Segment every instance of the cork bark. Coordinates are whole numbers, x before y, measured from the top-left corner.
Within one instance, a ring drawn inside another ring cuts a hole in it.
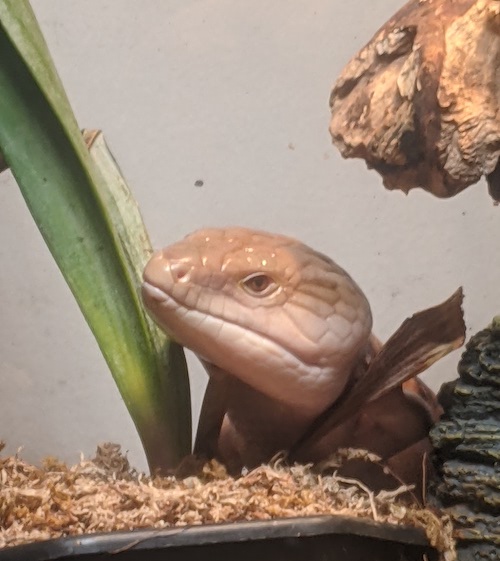
[[[411,0],[391,18],[347,65],[336,82],[330,100],[332,115],[330,130],[334,142],[344,157],[360,157],[380,173],[387,188],[407,191],[418,186],[440,197],[450,197],[478,181],[484,175],[488,181],[490,193],[494,199],[500,200],[500,111],[500,0]]]
[[[500,317],[496,317],[491,327],[480,332],[471,338],[459,364],[458,370],[460,378],[443,386],[439,396],[444,409],[444,415],[431,431],[430,435],[434,450],[434,460],[437,476],[431,485],[431,493],[450,516],[454,526],[454,536],[457,542],[459,560],[500,559],[500,328]]]

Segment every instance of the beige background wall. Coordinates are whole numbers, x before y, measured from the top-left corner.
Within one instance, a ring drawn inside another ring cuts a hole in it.
[[[331,145],[328,133],[328,98],[331,85],[345,63],[399,6],[401,0],[251,0],[142,0],[33,0],[33,5],[81,126],[102,128],[137,197],[155,246],[164,245],[203,225],[246,225],[294,235],[332,256],[352,274],[366,292],[373,306],[376,334],[386,339],[407,315],[445,299],[460,284],[466,289],[466,320],[471,332],[483,328],[500,309],[499,210],[493,206],[482,183],[450,201],[440,201],[420,191],[409,195],[385,192],[378,176],[359,162],[343,161]],[[32,221],[17,188],[9,174],[0,175],[0,369],[0,437],[8,440],[9,452],[21,445],[28,460],[52,453],[72,462],[80,451],[90,454],[100,440],[120,441],[136,465],[145,466],[136,432],[90,333]],[[456,353],[424,376],[436,388],[443,379],[454,377]],[[205,375],[191,359],[196,410]]]

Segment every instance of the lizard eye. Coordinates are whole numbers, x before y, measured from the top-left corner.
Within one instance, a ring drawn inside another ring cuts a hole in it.
[[[276,290],[279,286],[271,277],[265,274],[261,273],[254,273],[244,278],[241,282],[242,287],[250,294],[254,296],[266,296],[270,294]]]

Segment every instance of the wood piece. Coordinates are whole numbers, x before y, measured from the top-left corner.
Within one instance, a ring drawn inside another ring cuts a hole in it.
[[[344,157],[360,157],[380,173],[387,188],[407,191],[416,187],[421,187],[439,197],[451,197],[486,175],[492,197],[500,201],[500,134],[498,72],[500,57],[500,0],[411,0],[390,19],[346,66],[335,84],[330,101],[332,116],[330,131],[334,142]]]

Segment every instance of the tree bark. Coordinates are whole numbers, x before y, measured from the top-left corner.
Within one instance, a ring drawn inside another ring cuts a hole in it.
[[[500,559],[500,432],[500,316],[494,319],[491,326],[472,337],[467,346],[458,367],[459,379],[444,385],[439,395],[445,414],[431,431],[430,435],[434,450],[434,465],[438,476],[432,481],[431,494],[445,510],[453,522],[459,560]]]

